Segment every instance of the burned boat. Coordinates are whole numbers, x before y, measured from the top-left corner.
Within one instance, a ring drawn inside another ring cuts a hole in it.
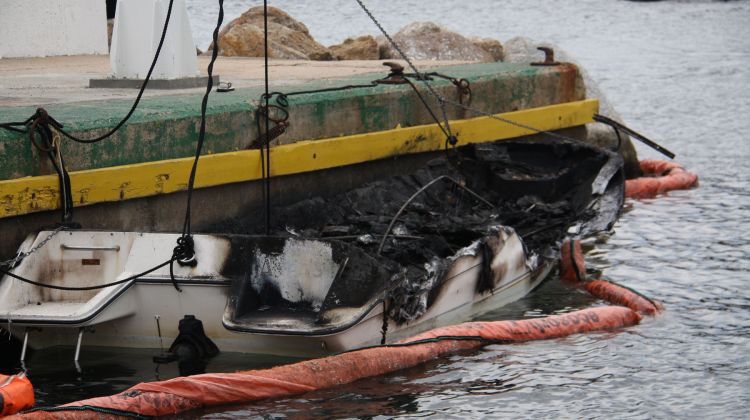
[[[160,341],[178,338],[178,321],[189,314],[203,321],[205,335],[223,351],[311,356],[394,342],[434,327],[458,322],[519,299],[539,285],[553,269],[562,239],[609,231],[619,215],[623,199],[622,160],[617,154],[577,142],[556,139],[502,141],[453,149],[413,173],[386,178],[330,197],[315,197],[273,209],[274,223],[268,234],[254,223],[258,217],[228,221],[214,228],[223,233],[194,235],[195,261],[191,264],[169,264],[177,234],[70,230],[39,233],[23,242],[19,253],[27,256],[3,277],[0,286],[0,321],[27,344],[40,347],[58,344],[77,344],[76,358],[82,341],[95,346],[158,348]]]

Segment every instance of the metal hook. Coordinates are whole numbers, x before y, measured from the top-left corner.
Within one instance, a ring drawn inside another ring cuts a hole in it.
[[[543,62],[536,62],[530,64],[533,66],[555,66],[561,64],[555,61],[554,56],[554,51],[552,48],[543,46],[536,49],[545,53],[545,58]]]

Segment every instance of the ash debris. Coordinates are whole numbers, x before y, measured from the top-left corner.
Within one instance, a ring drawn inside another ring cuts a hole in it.
[[[556,140],[551,141],[506,141],[465,147],[449,152],[409,175],[397,176],[366,184],[358,188],[328,197],[316,197],[273,209],[272,235],[325,239],[350,243],[382,262],[393,275],[390,295],[394,304],[390,311],[393,318],[401,322],[420,316],[429,305],[428,294],[442,283],[446,266],[441,263],[472,243],[480,241],[492,230],[501,225],[513,228],[522,237],[528,255],[553,256],[569,225],[597,216],[590,205],[592,199],[591,184],[609,157],[594,147]],[[439,181],[414,198],[404,209],[384,243],[381,255],[377,256],[377,250],[393,218],[416,191],[440,176],[447,176],[459,182],[463,188],[447,180]],[[263,234],[263,226],[253,225],[249,233]],[[475,198],[467,189],[484,199]]]

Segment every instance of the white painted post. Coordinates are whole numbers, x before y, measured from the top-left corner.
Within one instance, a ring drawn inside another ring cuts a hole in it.
[[[144,79],[153,60],[162,32],[168,9],[169,0],[118,0],[114,24],[110,55],[110,61],[114,78]],[[174,79],[198,76],[197,65],[196,48],[193,41],[190,25],[184,0],[174,0],[168,31],[156,66],[151,79]]]
[[[35,57],[88,54],[108,54],[107,38],[106,5],[104,0],[0,0],[0,58],[25,57]]]

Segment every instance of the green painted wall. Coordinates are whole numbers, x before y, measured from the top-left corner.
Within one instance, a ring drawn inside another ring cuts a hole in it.
[[[65,141],[63,147],[68,169],[72,171],[191,156],[194,152],[199,129],[201,92],[193,94],[167,95],[145,98],[124,128],[106,141],[90,145]],[[376,87],[294,96],[289,98],[290,128],[278,141],[283,143],[389,129],[397,125],[406,126],[431,123],[431,118],[408,85],[381,85]],[[584,99],[584,87],[574,66],[542,67],[503,63],[487,63],[439,68],[441,73],[469,80],[473,91],[472,107],[495,113]],[[247,88],[228,93],[212,93],[209,102],[205,154],[245,149],[257,135],[254,117],[254,106],[262,93],[260,88]],[[115,125],[129,111],[132,100],[111,100],[60,104],[46,107],[49,114],[65,125],[66,129],[82,137],[92,137],[102,134]],[[0,180],[53,173],[46,157],[32,146],[27,136],[0,130]],[[385,72],[285,87],[272,85],[272,90],[286,92],[368,83],[384,76]],[[30,107],[0,107],[0,122],[23,121],[36,111]],[[437,79],[431,84],[446,98],[456,99],[456,88],[448,81]],[[448,105],[448,116],[453,119],[475,116]],[[443,115],[434,99],[416,82],[438,115]]]

